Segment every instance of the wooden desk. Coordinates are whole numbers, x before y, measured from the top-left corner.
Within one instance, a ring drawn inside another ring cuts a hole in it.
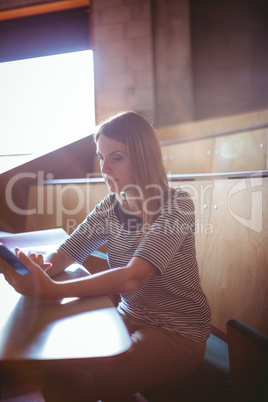
[[[34,298],[22,296],[16,292],[4,279],[0,273],[0,364],[22,361],[33,362],[78,359],[89,359],[120,356],[131,348],[131,340],[127,330],[121,318],[109,297],[97,297],[85,299],[64,299],[60,301],[44,301]],[[11,249],[15,247],[39,247],[58,245],[68,236],[63,229],[49,230],[4,236],[0,237],[0,241],[7,245]],[[83,267],[74,264],[62,274],[55,278],[55,280],[65,280],[72,277],[80,277],[89,274]]]

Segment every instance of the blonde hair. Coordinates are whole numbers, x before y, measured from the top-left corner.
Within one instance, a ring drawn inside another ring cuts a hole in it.
[[[164,167],[160,145],[153,128],[145,118],[134,112],[122,112],[110,118],[101,124],[94,137],[95,143],[97,143],[100,134],[123,143],[127,146],[128,153],[132,166],[135,183],[140,189],[142,193],[142,211],[143,225],[147,233],[148,228],[155,220],[159,214],[161,207],[159,197],[159,187],[165,195],[169,188],[166,172]],[[119,201],[123,204],[123,199],[121,194],[117,194]]]

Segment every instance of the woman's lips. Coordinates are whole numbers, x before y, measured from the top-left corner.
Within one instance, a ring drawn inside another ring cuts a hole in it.
[[[112,178],[105,178],[105,182],[108,184],[114,184],[116,181],[116,179]]]

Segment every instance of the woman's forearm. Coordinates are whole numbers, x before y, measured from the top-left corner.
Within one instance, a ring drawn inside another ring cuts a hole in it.
[[[136,291],[142,284],[158,271],[152,264],[138,257],[134,257],[127,266],[104,271],[90,276],[70,281],[56,283],[56,291],[59,298],[70,297],[85,297],[116,294]]]
[[[127,292],[136,290],[138,285],[135,280],[131,278],[131,267],[122,267],[98,273],[93,275],[69,281],[57,282],[54,284],[55,288],[53,293],[56,294],[59,299],[67,297],[86,297],[108,295]]]
[[[52,267],[48,269],[47,274],[51,277],[53,277],[61,273],[69,266],[74,262],[74,260],[66,254],[63,250],[59,249],[57,251],[50,254],[45,257],[45,262],[50,262],[52,265]]]

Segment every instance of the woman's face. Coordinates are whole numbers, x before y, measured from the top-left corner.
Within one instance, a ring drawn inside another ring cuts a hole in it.
[[[111,192],[116,192],[118,193],[123,191],[127,193],[125,194],[131,193],[131,186],[128,190],[127,187],[128,186],[134,185],[134,179],[131,162],[129,158],[126,145],[123,143],[108,137],[101,133],[98,138],[97,144],[97,148],[96,152],[99,158],[100,162],[100,166],[102,175]]]

